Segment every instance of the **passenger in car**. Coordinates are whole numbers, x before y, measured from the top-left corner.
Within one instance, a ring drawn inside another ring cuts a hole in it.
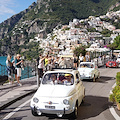
[[[49,82],[54,84],[57,83],[57,78],[55,74],[52,74],[50,78],[51,82]]]

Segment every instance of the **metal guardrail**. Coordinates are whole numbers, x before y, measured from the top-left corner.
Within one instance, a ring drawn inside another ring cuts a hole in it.
[[[7,70],[5,65],[0,64],[0,75],[2,76],[7,75]]]
[[[23,68],[22,69],[22,74],[21,79],[28,78],[32,77],[37,75],[36,62],[33,62],[28,61],[24,62],[25,67]]]
[[[22,72],[21,79],[29,78],[35,76],[36,76],[37,72],[36,67],[36,63],[34,62],[29,62],[27,61],[23,64],[25,65],[23,69],[22,67]],[[3,76],[7,75],[7,70],[6,65],[4,65],[0,64],[0,76]]]

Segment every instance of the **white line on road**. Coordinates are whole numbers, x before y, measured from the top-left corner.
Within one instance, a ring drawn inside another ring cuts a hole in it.
[[[120,118],[116,112],[113,107],[110,107],[109,109],[111,113],[116,120],[120,120]]]
[[[30,100],[26,101],[26,102],[22,104],[18,107],[15,109],[4,118],[3,119],[3,120],[7,120],[12,116],[24,106],[30,102]]]

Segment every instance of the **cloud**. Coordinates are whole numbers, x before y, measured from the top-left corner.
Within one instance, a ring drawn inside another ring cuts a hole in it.
[[[0,13],[1,15],[8,14],[15,14],[15,11],[13,10],[12,9],[13,6],[14,8],[15,4],[14,0],[0,0]]]

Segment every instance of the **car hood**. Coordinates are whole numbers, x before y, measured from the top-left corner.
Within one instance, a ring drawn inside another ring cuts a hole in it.
[[[76,92],[76,89],[74,89],[74,85],[69,86],[63,85],[41,85],[37,91],[35,95],[35,96],[44,97],[66,97],[70,96]]]
[[[91,71],[95,69],[94,68],[78,68],[78,70],[81,74],[81,72],[84,73],[82,72],[86,73],[91,72]]]

